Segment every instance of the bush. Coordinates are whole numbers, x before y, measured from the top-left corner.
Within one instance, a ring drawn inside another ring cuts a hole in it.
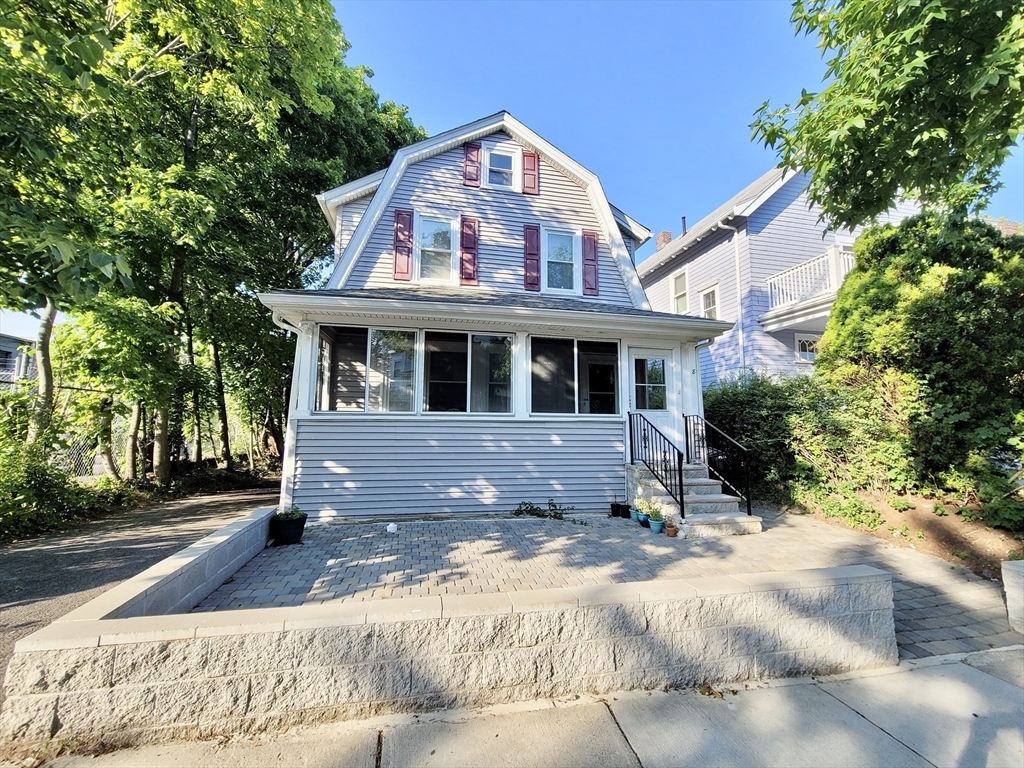
[[[65,473],[51,465],[47,459],[51,448],[40,441],[31,446],[15,440],[0,438],[0,538],[6,539],[51,530],[69,522],[84,517],[92,505],[91,493],[79,486]]]

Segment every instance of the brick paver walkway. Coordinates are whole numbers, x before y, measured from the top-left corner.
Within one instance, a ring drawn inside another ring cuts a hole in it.
[[[909,658],[1022,644],[1024,637],[1009,630],[1000,587],[959,566],[852,531],[799,516],[765,514],[765,531],[758,535],[689,540],[654,535],[629,521],[595,516],[577,519],[588,523],[534,519],[506,519],[400,522],[398,534],[386,534],[384,524],[322,523],[308,525],[301,545],[264,550],[238,571],[233,578],[203,601],[195,610],[218,610],[293,605],[330,600],[361,600],[421,595],[483,593],[554,587],[837,566],[864,563],[893,573],[896,628],[901,657]]]

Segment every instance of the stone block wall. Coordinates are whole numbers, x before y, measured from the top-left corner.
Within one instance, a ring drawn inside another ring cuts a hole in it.
[[[1003,561],[1001,566],[1007,610],[1008,622],[1013,630],[1020,633],[1024,633],[1024,559],[1015,561]]]
[[[448,597],[413,598],[55,624],[19,642],[5,679],[7,697],[0,725],[11,750],[53,738],[118,746],[152,740],[256,731],[273,727],[401,712],[484,705],[553,696],[839,672],[897,663],[890,575],[864,565],[841,568]]]

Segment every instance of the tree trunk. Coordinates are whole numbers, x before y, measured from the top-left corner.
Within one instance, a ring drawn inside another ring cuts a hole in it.
[[[118,481],[122,479],[113,456],[112,443],[112,424],[113,416],[112,407],[113,403],[110,397],[105,396],[100,400],[99,411],[99,422],[98,441],[100,454],[105,473],[110,477]]]
[[[140,425],[142,420],[142,406],[141,401],[136,401],[133,405],[128,430],[125,453],[124,474],[125,480],[134,481],[138,478],[138,449]]]
[[[268,407],[267,420],[267,430],[274,441],[277,451],[278,457],[283,459],[284,453],[284,438],[282,430],[278,422],[275,418],[272,409]]]
[[[249,444],[248,458],[249,470],[251,472],[255,472],[255,444],[254,433],[251,424],[250,424],[248,429],[249,435],[248,434]]]
[[[201,401],[199,391],[197,387],[192,393],[193,424],[193,460],[196,466],[202,463],[203,457],[201,421]],[[187,320],[186,330],[187,334],[187,351],[189,363],[193,371],[195,371],[195,362],[193,328],[191,320]]]
[[[169,410],[166,406],[154,409],[153,442],[153,465],[156,482],[160,485],[169,485],[171,471],[168,428],[169,420]]]
[[[26,441],[30,444],[38,440],[49,426],[52,414],[54,385],[50,352],[50,341],[57,310],[56,305],[51,299],[47,298],[41,319],[36,342],[36,354],[38,390],[35,406]]]
[[[220,423],[221,458],[225,464],[225,468],[229,471],[234,471],[234,464],[230,449],[228,417],[224,383],[218,345],[215,338],[211,342],[218,412]]]

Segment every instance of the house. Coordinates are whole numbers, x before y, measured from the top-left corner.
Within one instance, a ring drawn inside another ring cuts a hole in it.
[[[659,236],[659,249],[637,267],[640,278],[654,310],[731,321],[734,327],[700,351],[700,368],[703,387],[737,375],[744,370],[786,375],[810,373],[821,334],[840,285],[854,263],[852,245],[859,231],[828,232],[819,220],[820,209],[809,204],[806,191],[809,177],[775,168],[760,177],[675,239]],[[906,202],[889,211],[880,223],[897,222],[919,210],[915,203]]]
[[[0,334],[0,386],[7,386],[24,379],[35,379],[35,371],[34,358],[31,351],[34,347],[34,342],[30,340],[5,334]]]
[[[607,201],[598,177],[504,111],[399,150],[388,168],[316,196],[335,236],[336,261],[326,289],[261,293],[279,325],[298,334],[283,470],[281,507],[296,505],[314,517],[506,512],[523,502],[572,504],[580,511],[607,511],[609,502],[625,498],[630,411],[638,411],[680,445],[684,415],[702,412],[696,346],[728,330],[732,323],[651,309],[631,257],[651,233]]]

